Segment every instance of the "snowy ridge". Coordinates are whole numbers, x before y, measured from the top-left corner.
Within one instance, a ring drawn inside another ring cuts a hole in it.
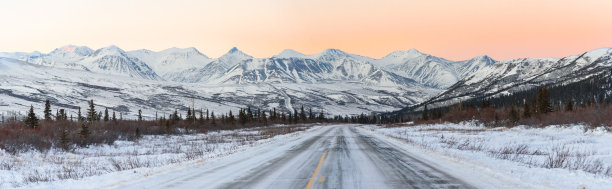
[[[411,49],[406,51],[396,51],[380,59],[372,61],[374,64],[386,70],[394,73],[417,81],[423,84],[437,88],[443,89],[450,86],[467,75],[487,66],[494,64],[496,61],[487,56],[481,56],[471,59],[463,61],[451,61],[441,58],[422,53],[415,49]]]
[[[551,85],[566,84],[582,80],[601,73],[612,68],[612,48],[602,48],[586,52],[579,55],[570,56],[559,59],[553,58],[523,58],[504,61],[482,68],[467,76],[455,84],[439,95],[425,102],[436,106],[449,105],[463,99],[468,99],[476,97],[487,97],[514,93],[512,92],[520,91],[543,85]]]

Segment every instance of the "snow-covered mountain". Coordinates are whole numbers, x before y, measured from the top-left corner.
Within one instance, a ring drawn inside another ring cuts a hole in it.
[[[130,56],[123,50],[115,46],[111,46],[99,49],[94,51],[88,47],[80,46],[68,45],[56,49],[47,54],[37,53],[39,52],[29,53],[5,53],[0,55],[4,55],[4,57],[13,58],[30,63],[47,66],[62,68],[66,68],[89,71],[114,75],[123,75],[132,77],[157,80],[161,79],[147,64],[134,57]]]
[[[237,84],[266,82],[267,83],[328,83],[338,81],[358,81],[368,85],[385,86],[406,86],[419,85],[415,81],[383,70],[370,64],[366,58],[346,53],[336,49],[329,49],[315,55],[305,55],[290,50],[286,50],[279,55],[269,58],[248,59],[241,61],[219,77],[215,77],[211,78],[209,83],[232,83]]]
[[[482,68],[495,63],[496,61],[487,56],[480,56],[469,60],[461,61],[450,61],[445,59],[422,53],[415,49],[411,49],[406,51],[396,51],[380,59],[371,61],[376,65],[390,72],[412,79],[429,86],[441,89],[444,89],[452,85],[467,75]]]
[[[440,106],[452,104],[462,100],[478,97],[489,97],[517,92],[535,87],[546,85],[557,85],[570,83],[583,80],[590,77],[612,69],[612,48],[602,48],[586,52],[579,55],[570,56],[559,59],[553,58],[525,58],[503,61],[490,66],[487,66],[469,75],[450,87],[442,93],[424,102],[436,106]]]
[[[181,82],[198,83],[196,82],[205,83],[210,83],[210,81],[225,76],[228,71],[233,67],[239,64],[244,61],[248,60],[253,59],[253,57],[244,53],[235,47],[234,47],[225,54],[218,58],[213,60],[205,65],[204,67],[195,67],[191,68],[178,72],[170,74],[166,74],[165,76],[167,80]]]
[[[8,95],[6,103],[10,107],[14,106],[26,108],[28,103],[39,102],[46,98],[52,98],[68,107],[70,103],[80,103],[95,97],[113,99],[110,107],[131,111],[137,108],[161,111],[160,108],[167,108],[171,111],[175,108],[185,108],[186,98],[199,99],[202,103],[224,109],[257,105],[263,108],[293,109],[292,104],[305,104],[334,114],[363,113],[374,111],[391,111],[420,102],[440,92],[441,88],[470,74],[496,62],[485,55],[470,60],[454,62],[421,53],[415,50],[395,52],[380,60],[348,53],[337,49],[328,49],[316,54],[306,55],[293,50],[285,50],[275,56],[267,58],[255,58],[234,47],[221,57],[209,58],[194,48],[172,48],[157,52],[144,49],[127,52],[115,46],[111,46],[95,50],[86,47],[69,45],[58,48],[47,54],[38,52],[28,53],[0,53],[0,57],[9,57],[2,60],[23,69],[33,69],[23,77],[8,76],[8,70],[0,70],[0,77],[5,78],[6,83],[1,86],[8,89],[1,94]],[[61,88],[76,87],[65,92],[49,88],[55,85]],[[34,79],[45,80],[45,85],[31,84]],[[52,92],[38,93],[40,87]],[[91,85],[90,81],[104,81]],[[28,84],[35,88],[25,89]],[[65,100],[71,97],[77,101]],[[127,104],[118,108],[119,104]]]
[[[161,51],[157,52],[145,49],[130,51],[127,52],[129,56],[137,58],[146,63],[150,67],[158,74],[162,76],[166,75],[181,72],[193,68],[201,68],[205,66],[212,61],[212,59],[203,54],[196,49],[192,47],[190,48],[171,48]]]
[[[88,100],[93,99],[97,105],[97,111],[107,106],[110,111],[122,112],[124,116],[133,118],[137,115],[138,109],[142,109],[144,116],[152,119],[157,112],[159,116],[172,113],[176,109],[184,111],[194,102],[197,108],[209,109],[218,113],[241,108],[248,106],[265,109],[275,108],[280,111],[288,112],[303,105],[307,107],[312,107],[315,112],[322,111],[329,115],[359,114],[375,111],[392,111],[402,107],[422,101],[427,97],[440,91],[417,85],[411,86],[374,86],[355,81],[339,81],[327,83],[265,83],[212,85],[200,83],[180,83],[138,78],[120,75],[115,75],[111,77],[107,74],[82,70],[68,69],[37,65],[9,58],[0,58],[0,113],[15,111],[25,112],[32,104],[36,109],[37,113],[41,113],[44,100],[50,99],[54,108],[65,108],[74,116],[79,107],[86,108]]]

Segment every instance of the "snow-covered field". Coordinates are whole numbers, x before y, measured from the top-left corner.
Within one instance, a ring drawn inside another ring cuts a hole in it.
[[[459,124],[441,124],[395,127],[363,126],[364,130],[378,134],[385,135],[404,144],[408,144],[407,148],[418,151],[418,154],[424,154],[424,158],[432,161],[443,162],[451,162],[468,171],[450,170],[454,172],[467,172],[488,173],[495,178],[505,178],[517,183],[523,183],[530,187],[557,188],[578,188],[582,186],[589,188],[609,188],[612,184],[612,139],[612,135],[605,126],[592,129],[581,125],[559,126],[552,126],[544,128],[530,128],[522,126],[511,128],[488,128],[474,122],[466,122]],[[454,165],[441,165],[442,168],[452,169]],[[465,178],[464,174],[458,178]]]
[[[264,144],[291,140],[309,130],[317,129],[321,127],[295,126],[276,126],[258,128],[212,132],[204,134],[180,135],[171,136],[161,135],[144,136],[137,141],[117,141],[111,145],[92,146],[85,148],[78,148],[69,152],[65,152],[58,149],[52,149],[46,152],[32,151],[22,153],[12,154],[0,149],[0,188],[12,188],[16,187],[33,188],[65,188],[71,186],[84,186],[86,181],[88,188],[94,188],[107,186],[112,182],[133,178],[145,177],[151,174],[181,167],[205,161],[209,161]]]

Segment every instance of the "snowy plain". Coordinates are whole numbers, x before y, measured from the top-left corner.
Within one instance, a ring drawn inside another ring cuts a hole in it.
[[[204,134],[170,135],[148,135],[136,141],[117,141],[110,145],[99,145],[79,148],[66,152],[59,149],[54,149],[44,152],[34,150],[12,154],[0,149],[0,188],[108,188],[126,181],[135,180],[148,177],[150,175],[225,158],[233,154],[251,150],[267,144],[289,142],[302,135],[321,128],[320,126],[286,126],[278,125],[274,126],[246,129],[217,131]]]
[[[368,125],[359,127],[365,131],[383,136],[424,159],[429,161],[460,179],[466,180],[480,188],[488,188],[492,183],[499,182],[498,188],[609,188],[612,184],[612,134],[605,127],[591,128],[581,125],[551,126],[543,128],[531,128],[524,126],[520,126],[512,128],[488,128],[475,122],[465,122],[458,124],[447,123],[427,125],[411,125],[396,127],[386,127]]]

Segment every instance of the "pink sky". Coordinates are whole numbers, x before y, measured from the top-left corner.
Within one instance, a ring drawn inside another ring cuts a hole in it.
[[[116,0],[61,0],[55,1],[9,0],[0,2],[0,51],[35,51],[48,52],[55,48],[68,44],[85,45],[95,49],[114,44],[126,50],[142,49],[161,50],[171,47],[195,47],[210,57],[218,57],[234,46],[255,57],[267,57],[275,55],[285,49],[292,49],[308,54],[316,53],[328,48],[336,48],[352,53],[379,58],[393,51],[415,48],[423,52],[453,60],[465,59],[485,54],[499,60],[524,57],[559,57],[576,54],[593,49],[612,46],[612,0],[548,0],[538,1],[516,0],[425,0],[421,1],[393,0],[211,0],[204,1]]]

